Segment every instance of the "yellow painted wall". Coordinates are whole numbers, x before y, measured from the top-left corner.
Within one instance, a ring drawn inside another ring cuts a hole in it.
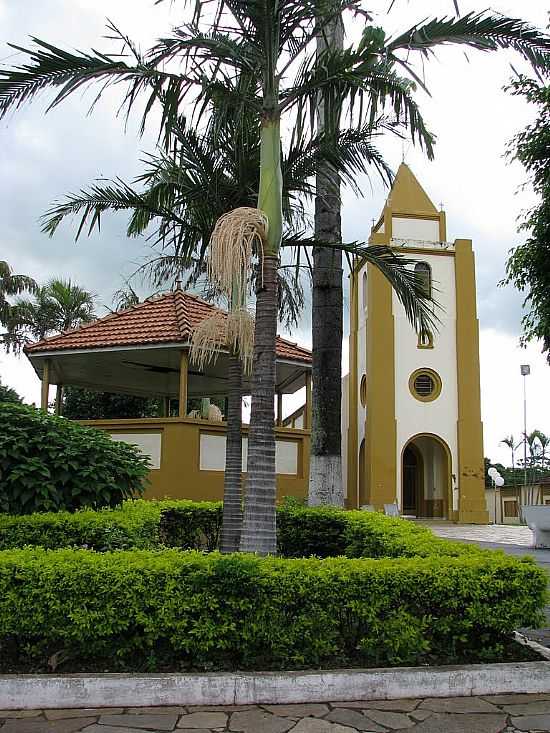
[[[199,468],[200,453],[199,449],[201,432],[221,435],[225,434],[225,424],[189,418],[162,418],[158,419],[128,420],[103,420],[81,421],[82,425],[99,428],[112,434],[116,433],[133,434],[160,432],[162,436],[161,461],[160,469],[151,471],[149,475],[150,483],[145,495],[146,499],[161,498],[204,500],[221,500],[223,496],[223,485],[224,475],[222,471],[206,471]],[[276,427],[275,432],[277,439],[294,440],[298,441],[298,475],[277,475],[277,489],[278,501],[285,496],[307,497],[309,474],[309,459],[310,431]],[[247,426],[243,426],[243,435],[247,435]]]
[[[475,266],[471,240],[456,240],[455,245],[456,310],[457,375],[458,383],[458,420],[457,425],[459,474],[458,478],[459,494],[458,521],[468,523],[488,523],[484,483],[483,430],[481,419],[479,348],[479,328],[476,309]]]

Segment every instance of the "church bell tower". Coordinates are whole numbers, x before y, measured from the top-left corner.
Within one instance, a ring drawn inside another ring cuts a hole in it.
[[[447,519],[468,523],[487,523],[484,484],[483,438],[480,405],[479,361],[479,332],[476,308],[475,269],[471,239],[447,241],[445,213],[438,211],[407,165],[401,164],[381,216],[372,229],[369,243],[386,245],[415,261],[414,268],[422,287],[433,296],[439,307],[434,308],[439,322],[433,332],[420,337],[410,325],[403,308],[385,277],[372,265],[358,260],[351,275],[350,370],[343,389],[343,455],[349,506],[373,505],[377,510],[396,501],[403,515]]]

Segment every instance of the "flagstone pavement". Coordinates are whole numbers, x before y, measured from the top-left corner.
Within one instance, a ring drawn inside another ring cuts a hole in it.
[[[513,694],[480,697],[409,699],[386,701],[361,701],[326,704],[321,703],[253,706],[124,708],[16,711],[0,710],[0,733],[163,733],[172,731],[179,733],[295,733],[414,733],[502,733],[550,731],[550,694],[528,695]]]

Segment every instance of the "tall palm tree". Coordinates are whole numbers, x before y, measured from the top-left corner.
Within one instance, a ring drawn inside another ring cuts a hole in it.
[[[248,120],[226,117],[223,125],[216,123],[216,111],[214,107],[212,124],[200,135],[181,118],[174,130],[171,152],[165,153],[161,150],[147,158],[146,171],[130,184],[120,180],[97,182],[53,205],[43,218],[43,230],[52,236],[66,217],[78,216],[77,238],[83,232],[90,234],[99,227],[102,215],[109,210],[131,212],[127,233],[133,237],[148,231],[159,253],[140,270],[156,287],[185,276],[193,284],[204,273],[204,255],[216,221],[229,209],[254,206],[259,183],[260,135],[253,115],[248,113]],[[293,249],[302,241],[300,227],[307,215],[303,204],[314,195],[314,174],[321,161],[328,157],[334,169],[345,177],[369,164],[387,176],[389,171],[373,144],[375,138],[387,125],[386,121],[377,119],[376,124],[355,132],[347,131],[337,136],[327,152],[324,135],[303,136],[292,141],[282,160],[283,182],[283,210],[286,229],[281,246]],[[242,520],[241,502],[242,448],[241,422],[242,366],[238,353],[230,345],[229,366],[226,457],[221,551],[226,552],[238,551]],[[295,270],[284,267],[278,271],[279,317],[290,328],[296,324],[300,308],[300,284]],[[129,284],[115,294],[117,307],[133,302],[138,297]],[[202,334],[199,334],[197,354],[202,358]],[[205,332],[208,347],[213,345],[208,327]],[[220,342],[217,346],[225,349],[228,345]],[[217,349],[211,348],[210,355],[214,356]]]
[[[374,118],[386,104],[400,120],[407,120],[413,137],[431,143],[412,97],[414,82],[406,82],[396,74],[396,68],[406,68],[417,82],[422,83],[406,59],[411,49],[427,56],[436,44],[455,42],[486,50],[512,46],[534,63],[542,63],[550,50],[549,37],[520,21],[483,12],[456,19],[438,19],[422,22],[398,37],[387,39],[382,31],[367,24],[359,42],[346,47],[340,52],[329,49],[316,56],[316,41],[321,28],[345,10],[361,10],[356,0],[257,0],[225,0],[213,15],[207,0],[197,0],[193,23],[176,29],[144,56],[128,38],[112,27],[133,57],[133,63],[97,52],[70,53],[37,39],[32,50],[17,48],[31,58],[29,63],[0,74],[0,116],[35,96],[46,87],[59,89],[51,108],[90,82],[100,82],[102,92],[108,85],[126,83],[125,104],[130,111],[142,91],[148,94],[142,121],[143,128],[156,101],[162,103],[162,134],[168,146],[182,103],[191,96],[197,98],[196,114],[199,118],[214,100],[225,102],[231,114],[248,107],[256,114],[260,130],[260,180],[257,207],[265,223],[253,226],[253,237],[241,213],[229,221],[230,230],[222,232],[218,244],[231,241],[230,232],[246,229],[249,246],[259,261],[249,443],[248,484],[241,548],[265,554],[275,552],[275,450],[274,427],[275,351],[277,312],[277,267],[283,231],[281,151],[281,120],[285,114],[294,121],[294,131],[302,131],[309,121],[314,122],[318,96],[331,90],[325,119],[334,130],[346,99],[355,125]],[[414,287],[405,306],[418,328],[423,329],[430,314],[426,303],[413,304]],[[243,83],[235,90],[231,80],[243,73]],[[364,257],[372,259],[375,251],[365,247]]]
[[[14,274],[9,264],[5,261],[0,261],[0,326],[7,328],[6,332],[0,334],[0,342],[8,351],[11,349],[18,349],[21,345],[17,337],[16,330],[15,315],[13,311],[13,306],[8,299],[9,296],[17,296],[24,292],[32,293],[36,291],[37,285],[34,279],[26,275],[20,275]]]
[[[75,328],[94,319],[95,296],[69,280],[54,279],[44,285],[36,287],[33,298],[19,298],[13,306],[12,310],[14,315],[10,328],[13,337],[21,343],[29,337],[40,340],[49,335]],[[56,413],[60,414],[63,389],[62,385],[58,383],[56,391],[56,400],[55,405]]]

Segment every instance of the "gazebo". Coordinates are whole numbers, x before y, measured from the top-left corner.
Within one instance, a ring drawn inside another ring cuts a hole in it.
[[[107,431],[116,440],[123,440],[137,445],[150,457],[151,467],[148,498],[220,499],[223,494],[223,474],[225,459],[225,423],[223,419],[205,419],[187,411],[190,398],[224,397],[227,393],[228,353],[222,352],[215,363],[199,369],[189,362],[189,349],[194,330],[203,320],[221,311],[195,295],[177,289],[148,299],[123,311],[112,313],[91,323],[26,346],[25,352],[42,383],[41,408],[47,410],[49,388],[51,384],[78,386],[87,389],[163,399],[165,417],[141,419],[89,420],[81,423]],[[276,374],[277,409],[276,414],[276,469],[279,495],[306,496],[308,480],[311,386],[311,352],[278,336]],[[306,387],[306,402],[300,419],[292,422],[293,427],[283,427],[283,395],[294,393]],[[246,437],[248,426],[243,425],[243,466],[246,466]],[[250,386],[245,376],[242,395],[250,394]],[[176,400],[177,416],[169,416]]]

